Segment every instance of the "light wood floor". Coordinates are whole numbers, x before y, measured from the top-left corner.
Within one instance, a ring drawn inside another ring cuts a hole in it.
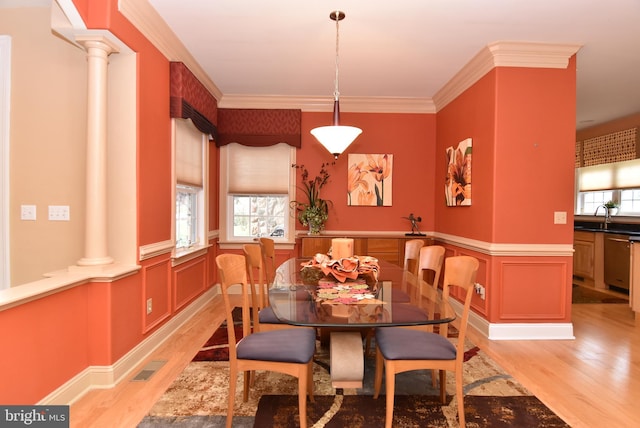
[[[633,314],[626,304],[583,304],[572,306],[575,340],[559,341],[490,341],[474,331],[469,331],[469,338],[569,424],[573,427],[625,427],[638,426],[640,418],[640,327],[635,323]],[[71,406],[71,427],[115,427],[120,428],[135,427],[165,390],[222,321],[222,298],[217,298],[195,316],[161,346],[148,360],[169,360],[148,382],[132,382],[125,380],[112,389],[92,391]]]

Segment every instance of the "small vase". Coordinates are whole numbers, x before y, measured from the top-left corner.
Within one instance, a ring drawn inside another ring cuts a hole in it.
[[[322,230],[322,224],[320,223],[310,222],[308,223],[309,229],[308,235],[320,235],[320,231]]]
[[[612,208],[607,208],[609,216],[613,216],[617,214],[618,212],[618,208],[616,207],[610,207]]]

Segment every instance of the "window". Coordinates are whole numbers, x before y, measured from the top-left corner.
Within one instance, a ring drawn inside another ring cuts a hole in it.
[[[580,214],[586,214],[593,215],[598,207],[604,204],[608,201],[614,199],[613,191],[597,191],[593,192],[580,192],[580,200],[579,207],[582,207],[579,211]],[[603,212],[599,213],[603,215]]]
[[[175,140],[175,224],[174,229],[175,249],[183,250],[197,246],[205,245],[207,241],[204,235],[206,228],[205,196],[206,192],[206,183],[203,177],[207,176],[206,171],[207,140],[205,135],[197,129],[190,119],[173,119]]]
[[[594,166],[578,168],[576,172],[577,195],[576,214],[593,215],[599,206],[611,200],[617,201],[620,205],[618,214],[634,216],[640,215],[640,158],[635,160],[611,163]]]
[[[259,236],[284,237],[284,225],[287,213],[285,209],[288,205],[288,197],[284,195],[233,195],[233,235],[236,237],[254,237]]]
[[[621,193],[619,201],[620,201],[620,212],[627,213],[632,213],[640,215],[640,189],[628,189],[620,192]]]
[[[198,196],[199,188],[187,186],[178,185],[176,193],[176,230],[175,234],[176,248],[187,248],[198,242],[197,230],[198,208]]]
[[[221,197],[221,240],[228,242],[247,242],[256,237],[265,236],[271,237],[278,242],[293,242],[295,225],[295,219],[289,214],[289,201],[293,200],[291,182],[294,170],[291,166],[295,161],[295,148],[283,143],[266,147],[251,147],[234,143],[221,147],[221,195],[226,195],[226,199]]]

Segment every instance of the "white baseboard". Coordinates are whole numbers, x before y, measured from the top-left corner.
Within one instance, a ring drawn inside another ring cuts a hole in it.
[[[571,340],[575,339],[572,323],[491,323],[471,310],[468,321],[469,325],[491,340]],[[462,310],[462,304],[455,300],[451,302],[456,313],[460,314]]]
[[[40,401],[38,405],[70,405],[91,390],[112,388],[138,366],[172,334],[208,303],[220,293],[219,286],[215,286],[204,293],[165,324],[135,347],[111,366],[89,366]]]
[[[499,323],[497,324],[490,324],[488,338],[491,340],[574,340],[573,329],[573,323]]]

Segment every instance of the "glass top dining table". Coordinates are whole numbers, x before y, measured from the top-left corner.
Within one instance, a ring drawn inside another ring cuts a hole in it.
[[[376,273],[370,272],[342,282],[336,279],[330,272],[327,276],[319,266],[309,266],[309,259],[291,258],[277,268],[274,281],[269,290],[269,302],[277,318],[282,322],[294,325],[321,327],[355,327],[411,326],[446,323],[453,321],[457,315],[448,301],[443,299],[442,291],[435,289],[398,265],[382,260],[372,259],[378,263]]]

